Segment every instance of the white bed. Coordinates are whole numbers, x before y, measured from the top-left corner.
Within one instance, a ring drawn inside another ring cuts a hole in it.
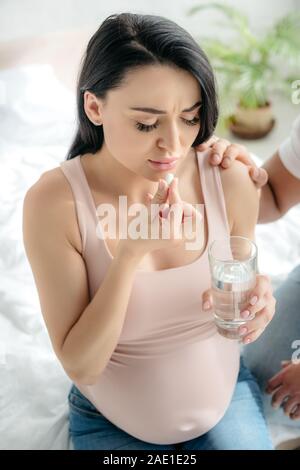
[[[0,351],[1,411],[0,421],[1,449],[70,449],[68,434],[68,413],[67,394],[71,383],[53,353],[43,321],[32,275],[22,244],[22,205],[25,192],[39,177],[43,172],[58,165],[64,158],[75,128],[75,100],[73,92],[60,81],[49,64],[18,65],[0,70],[0,189],[1,195],[0,216],[1,222],[0,237]],[[257,232],[261,271],[270,274],[276,286],[300,260],[300,206],[291,210],[281,221],[258,227]],[[275,445],[289,439],[300,437],[300,428],[270,424],[270,428]]]

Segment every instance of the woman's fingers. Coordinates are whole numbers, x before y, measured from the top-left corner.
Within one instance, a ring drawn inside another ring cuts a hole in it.
[[[169,211],[168,218],[170,218],[171,222],[174,223],[175,215],[181,216],[181,223],[184,219],[183,210],[183,206],[181,198],[179,194],[178,185],[178,179],[179,178],[175,177],[169,186],[169,202],[170,206],[171,206]]]
[[[274,315],[275,311],[276,299],[272,296],[265,295],[264,297],[259,299],[255,305],[251,307],[249,307],[241,313],[241,317],[246,319],[248,325],[249,331],[252,330],[263,327],[265,328],[272,319]]]
[[[270,280],[267,276],[258,274],[256,277],[256,285],[250,295],[250,302],[241,314],[241,317],[249,321],[240,327],[240,332],[244,337],[243,342],[248,343],[253,341],[259,337],[273,317],[275,312],[276,300],[272,293],[272,288]],[[257,336],[257,330],[261,331]]]
[[[163,204],[161,204],[160,207],[159,216],[162,218],[166,219],[168,217],[169,211],[169,205],[165,203]]]
[[[181,203],[182,201],[179,193],[178,184],[178,177],[175,177],[172,181],[169,187],[169,203],[172,204]]]
[[[250,295],[250,304],[253,305],[255,304],[255,297],[259,298],[264,296],[268,292],[272,293],[272,287],[271,282],[269,276],[260,274],[256,274],[256,284]]]
[[[177,204],[175,208],[174,204],[170,209],[167,218],[170,225],[170,231],[172,238],[178,239],[182,240],[182,235],[181,226],[183,218],[183,212],[181,204]]]
[[[166,202],[168,198],[168,185],[166,181],[160,178],[156,193],[154,195],[150,193],[146,193],[145,197],[145,201],[148,208],[151,212],[151,217],[156,217],[158,213],[160,217],[166,217],[167,208],[165,207],[168,206]],[[154,209],[154,215],[152,210],[152,206]]]
[[[212,294],[211,289],[209,289],[205,291],[202,296],[202,306],[203,310],[207,311],[211,309],[213,302],[212,298]]]
[[[239,331],[243,336],[240,341],[244,344],[246,345],[251,343],[255,341],[259,338],[264,331],[264,328],[260,328],[253,331],[251,331],[248,335],[248,330],[244,332],[243,332],[242,328],[244,327],[241,327]],[[247,330],[247,326],[245,326],[246,328]]]
[[[256,277],[256,284],[249,296],[250,300],[243,313],[242,311],[241,314],[242,318],[247,318],[251,316],[264,308],[267,303],[272,303],[272,308],[274,307],[275,312],[275,307],[276,301],[272,294],[273,294],[273,290],[269,276],[257,274]]]
[[[146,196],[146,203],[148,204],[152,201],[154,196],[150,193],[147,193]]]
[[[273,314],[272,308],[268,305],[258,313],[256,315],[254,319],[248,321],[243,325],[239,329],[241,335],[243,335],[243,343],[248,344],[256,340],[264,331],[268,324],[272,318]]]
[[[266,296],[257,297],[257,296],[253,298],[257,299],[252,306],[249,302],[249,304],[245,310],[241,312],[241,317],[247,319],[254,318],[256,314],[260,311],[265,307],[267,303]]]
[[[147,196],[148,202],[151,202],[151,204],[162,204],[166,202],[168,194],[168,185],[166,181],[160,178],[156,193],[152,197],[151,193],[147,193]]]

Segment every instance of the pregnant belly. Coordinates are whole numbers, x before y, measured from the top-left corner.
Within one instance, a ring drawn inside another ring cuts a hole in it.
[[[124,359],[120,362],[110,362],[96,384],[91,386],[78,386],[81,390],[108,420],[131,435],[141,440],[157,444],[169,444],[183,442],[204,434],[217,424],[224,414],[230,402],[236,382],[239,368],[239,346],[237,342],[226,339],[216,333],[213,337],[181,347],[171,354],[149,359]]]

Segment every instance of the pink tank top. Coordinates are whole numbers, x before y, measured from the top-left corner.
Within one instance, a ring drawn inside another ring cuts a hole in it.
[[[239,345],[237,341],[226,339],[217,333],[212,314],[202,310],[202,292],[210,287],[210,278],[208,258],[208,246],[214,239],[230,236],[223,191],[218,167],[213,167],[208,163],[207,152],[197,152],[197,156],[200,178],[208,222],[208,241],[205,250],[200,257],[188,265],[156,271],[137,270],[122,331],[117,345],[106,367],[95,384],[91,385],[74,384],[109,421],[131,435],[143,441],[158,444],[173,444],[190,440],[207,432],[222,418],[231,400],[236,382],[239,368]],[[112,259],[102,235],[94,201],[79,156],[59,164],[72,188],[83,246],[83,256],[86,264],[91,300],[99,288]]]

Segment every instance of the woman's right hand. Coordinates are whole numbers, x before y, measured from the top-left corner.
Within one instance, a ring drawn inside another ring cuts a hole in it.
[[[182,200],[179,194],[178,187],[178,178],[174,178],[169,187],[166,181],[161,179],[161,188],[158,184],[157,191],[153,197],[149,192],[146,197],[146,206],[148,213],[148,226],[146,231],[148,234],[148,238],[141,238],[133,239],[128,233],[126,239],[121,239],[119,243],[119,248],[135,257],[142,257],[152,251],[174,247],[175,248],[182,244],[184,240],[184,226],[187,222],[189,217],[193,217],[192,222],[194,222],[196,217],[202,218],[201,214],[190,204]]]

